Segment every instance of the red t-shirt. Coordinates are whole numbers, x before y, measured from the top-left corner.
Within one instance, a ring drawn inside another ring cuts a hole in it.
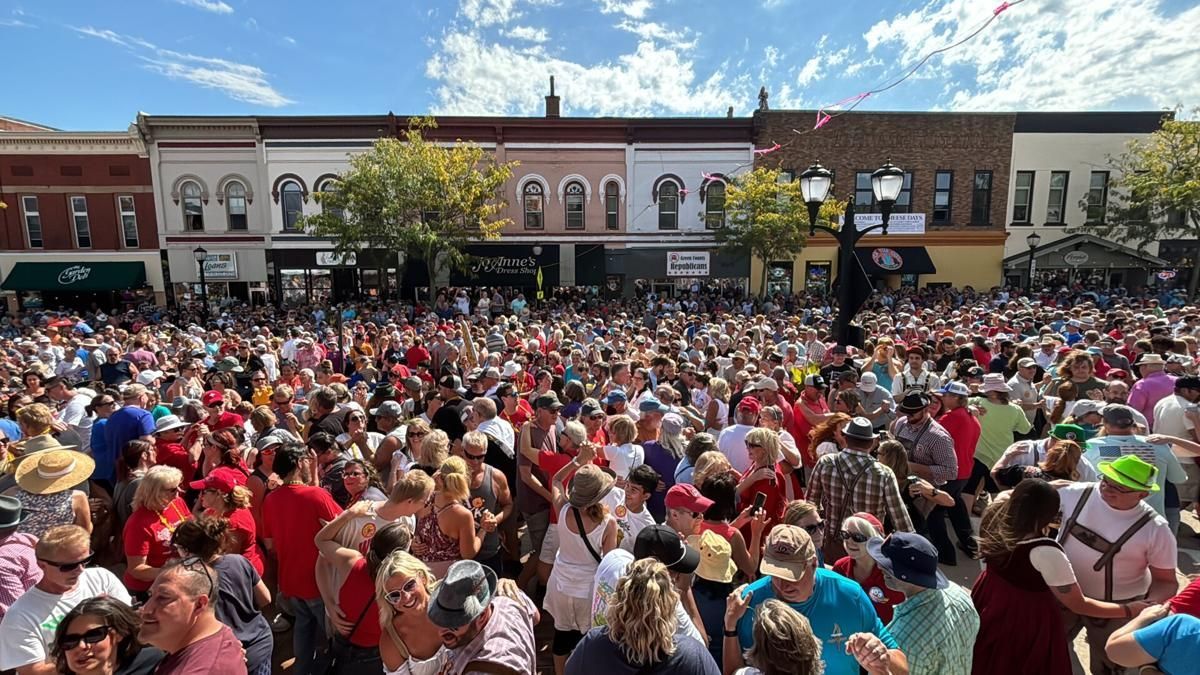
[[[558,453],[546,451],[540,451],[538,454],[539,459],[538,466],[544,473],[548,481],[552,481],[556,473],[565,466],[571,463],[573,457],[565,453]],[[550,512],[550,521],[552,524],[557,522],[558,515],[555,509],[551,507]],[[569,484],[573,473],[567,476],[564,483]],[[551,491],[549,484],[546,488]]]
[[[279,563],[279,591],[286,595],[305,600],[315,599],[321,597],[314,574],[319,553],[314,541],[315,536],[324,524],[336,517],[342,510],[327,491],[317,487],[302,485],[283,485],[265,496],[263,508],[264,539],[273,541]]]
[[[241,538],[244,543],[243,549],[237,552],[247,559],[258,573],[262,577],[264,566],[264,561],[257,542],[257,526],[248,508],[236,508],[225,518],[229,521],[230,529]],[[206,515],[215,515],[210,510],[206,510]]]
[[[807,420],[802,412],[793,411],[793,419],[792,434],[801,454],[803,467],[810,468],[815,467],[817,459],[815,453],[810,450],[810,433],[813,427]],[[802,393],[796,403],[796,407],[803,406],[815,414],[824,414],[830,411],[824,398],[819,398],[814,402],[808,401]]]
[[[514,429],[519,431],[523,426],[532,416],[533,411],[531,405],[525,399],[518,399],[516,406],[516,410],[511,415],[502,409],[499,414],[499,417],[507,421],[512,425]]]
[[[880,566],[875,565],[871,573],[866,580],[860,583],[870,600],[880,619],[885,625],[892,620],[895,606],[905,601],[905,595],[886,587]],[[855,561],[851,556],[846,556],[833,563],[833,571],[852,580],[857,581],[854,576]]]
[[[969,478],[972,472],[976,448],[981,432],[980,422],[964,407],[959,407],[939,417],[937,421],[943,426],[952,438],[958,463],[958,470],[957,479],[964,479]]]
[[[409,368],[415,368],[423,361],[427,361],[431,360],[430,352],[423,346],[415,346],[407,349],[405,356],[405,361]]]
[[[1200,577],[1190,582],[1190,583],[1174,597],[1168,601],[1172,613],[1181,614],[1188,614],[1196,617],[1200,617]]]
[[[353,625],[361,615],[362,619],[350,637],[350,642],[356,646],[364,648],[378,648],[382,630],[379,621],[379,614],[375,608],[375,582],[367,572],[366,558],[360,558],[352,568],[339,591],[338,604],[347,621]]]
[[[185,482],[190,480],[196,474],[197,463],[192,462],[182,443],[168,442],[160,438],[156,442],[155,447],[157,464],[173,467],[181,471]]]
[[[216,423],[208,423],[207,417],[204,423],[207,423],[211,431],[215,431],[220,429],[238,427],[242,426],[244,422],[243,418],[238,414],[227,411],[224,411],[219,414]]]
[[[132,513],[123,530],[123,542],[124,552],[127,557],[145,557],[147,565],[158,569],[176,555],[171,543],[171,538],[178,525],[191,517],[191,512],[181,498],[176,497],[166,508],[162,514],[156,513],[145,507],[140,507]],[[123,577],[123,582],[129,590],[136,592],[148,591],[152,582],[136,579],[127,570]]]

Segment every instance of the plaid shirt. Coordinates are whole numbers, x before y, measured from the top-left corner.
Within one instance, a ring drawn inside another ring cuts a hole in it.
[[[913,596],[895,607],[893,619],[887,627],[907,657],[910,675],[970,675],[972,668],[973,649],[980,622],[971,598],[966,590],[951,581],[947,588],[940,590],[930,589]]]
[[[870,455],[846,448],[840,452],[822,456],[817,462],[808,486],[807,498],[810,502],[820,505],[825,518],[825,537],[830,538],[841,529],[841,520],[857,512],[868,512],[879,518],[881,522],[889,516],[896,530],[909,532],[913,531],[913,526],[900,494],[896,478],[890,468],[876,461]],[[861,477],[855,482],[861,472]]]
[[[908,453],[910,462],[928,466],[932,477],[932,484],[939,486],[956,479],[958,474],[958,461],[952,437],[940,423],[930,420],[920,425],[909,425],[903,417],[893,425],[892,431],[894,436],[908,447],[910,441],[917,440],[916,445]],[[925,424],[930,427],[922,433]]]

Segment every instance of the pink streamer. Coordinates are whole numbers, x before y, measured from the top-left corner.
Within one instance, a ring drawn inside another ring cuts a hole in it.
[[[1009,2],[1003,2],[995,8],[992,15],[996,16],[1000,14],[1012,6]]]
[[[722,180],[720,177],[710,173],[701,172],[701,176],[704,182],[716,182]]]
[[[817,112],[817,119],[814,127],[813,128],[814,130],[819,129],[829,122],[832,119],[830,115],[824,112],[823,108]]]
[[[780,144],[776,143],[769,148],[757,149],[753,150],[753,154],[758,155],[762,155],[771,153],[781,149]]]

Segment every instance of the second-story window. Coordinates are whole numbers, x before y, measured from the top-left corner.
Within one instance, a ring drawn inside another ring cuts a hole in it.
[[[1013,210],[1012,219],[1015,224],[1029,224],[1031,220],[1031,208],[1034,179],[1034,171],[1018,171],[1015,178],[1013,197]]]
[[[949,171],[936,171],[935,176],[933,214],[933,223],[942,225],[950,224],[952,211],[952,192],[953,174]]]
[[[186,182],[180,187],[184,225],[185,231],[204,231],[204,218],[201,186],[194,182]]]
[[[1065,223],[1065,210],[1069,175],[1069,171],[1053,171],[1050,175],[1046,217],[1046,223],[1060,225]]]
[[[860,209],[868,209],[874,205],[874,198],[871,181],[871,172],[856,172],[855,177],[855,194],[854,203],[856,210]]]
[[[138,232],[134,197],[130,195],[120,195],[118,198],[119,215],[121,220],[121,227],[124,247],[129,248],[137,248],[139,245],[139,237]]]
[[[525,223],[525,229],[543,230],[544,222],[544,191],[540,183],[532,180],[524,185],[522,198]]]
[[[241,182],[234,181],[227,184],[225,191],[227,202],[228,228],[232,231],[244,231],[248,229],[246,190]]]
[[[1107,205],[1109,173],[1105,171],[1092,171],[1090,178],[1089,189],[1087,197],[1087,222],[1099,223],[1104,222]]]
[[[72,215],[73,229],[75,235],[76,245],[80,248],[91,248],[90,225],[86,198],[83,196],[71,196],[69,199]]]
[[[725,183],[718,181],[713,181],[706,187],[705,202],[705,224],[708,229],[718,229],[724,225],[725,217]]]
[[[317,186],[317,191],[326,194],[338,192],[338,183],[332,179],[327,179]],[[323,205],[322,206],[323,212],[329,213],[340,220],[345,220],[344,209]]]
[[[607,230],[619,230],[619,187],[615,181],[609,181],[605,187],[605,221]]]
[[[679,186],[674,181],[666,181],[660,184],[658,198],[659,218],[659,229],[670,230],[678,229]]]
[[[566,229],[581,230],[585,228],[585,205],[585,189],[581,183],[573,181],[565,187],[565,221]]]
[[[991,220],[990,214],[991,206],[992,180],[992,171],[979,170],[975,172],[973,186],[971,220],[971,225],[991,225]]]
[[[303,192],[299,184],[293,181],[285,182],[281,189],[281,204],[283,219],[283,227],[285,231],[296,231],[298,221],[303,214]]]
[[[22,206],[26,231],[28,242],[30,248],[42,248],[44,244],[42,222],[40,216],[40,210],[37,196],[26,196],[22,198]]]

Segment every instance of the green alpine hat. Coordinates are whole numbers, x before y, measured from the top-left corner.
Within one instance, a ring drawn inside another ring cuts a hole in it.
[[[1089,435],[1086,429],[1081,426],[1074,424],[1055,424],[1048,434],[1055,439],[1073,441],[1081,444],[1088,439]]]
[[[1156,481],[1158,468],[1135,455],[1124,455],[1114,460],[1099,462],[1098,469],[1101,474],[1113,482],[1133,490],[1151,492],[1159,492],[1160,488]]]

